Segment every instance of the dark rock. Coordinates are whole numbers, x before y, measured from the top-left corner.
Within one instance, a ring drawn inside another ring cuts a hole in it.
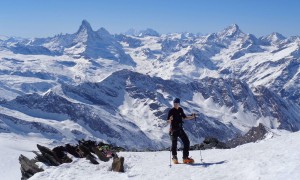
[[[38,144],[37,143],[37,148],[39,149],[42,154],[43,157],[48,160],[49,166],[57,166],[63,163],[60,160],[53,151],[46,147],[42,146]]]
[[[46,153],[52,156],[54,156],[56,155],[52,152],[53,151],[48,148],[44,146],[37,144],[37,147],[42,154],[46,154]]]
[[[79,153],[77,151],[77,146],[73,146],[69,144],[66,144],[65,148],[67,152],[77,158],[80,158],[81,157]]]
[[[60,166],[58,165],[63,164],[57,160],[58,159],[53,156],[46,153],[44,153],[43,156],[47,159],[49,160],[50,164],[48,165],[53,166]]]
[[[94,153],[93,148],[94,147],[98,146],[97,145],[97,142],[96,141],[86,140],[77,141],[79,142],[79,145],[83,145],[85,148],[89,150],[89,152],[90,152]]]
[[[190,147],[191,150],[197,150],[202,149],[200,150],[209,149],[215,148],[218,149],[226,149],[228,148],[226,144],[223,142],[222,142],[215,138],[211,137],[206,137],[202,144],[197,144],[195,145]]]
[[[218,149],[227,149],[234,148],[240,145],[252,142],[256,142],[265,138],[265,136],[267,133],[268,132],[264,126],[260,123],[258,127],[252,127],[244,136],[240,136],[226,142],[225,143],[218,140],[218,139],[212,137],[208,137],[202,142],[204,143],[194,145],[190,147],[190,150],[197,150],[201,149],[202,150],[215,148]]]
[[[88,155],[93,157],[94,158],[95,158],[91,153],[90,149],[88,149],[90,148],[82,144],[81,143],[78,147],[81,152],[83,153],[83,157],[89,156]]]
[[[112,171],[119,172],[125,172],[124,169],[124,157],[116,157],[118,156],[114,157],[112,165]]]
[[[43,163],[49,166],[53,165],[52,164],[52,162],[44,156],[43,155],[38,153],[39,152],[33,151],[34,154],[36,154],[35,160]]]
[[[257,127],[252,127],[244,136],[238,137],[229,141],[226,143],[228,147],[233,148],[238,146],[244,144],[252,142],[256,142],[265,138],[265,136],[267,133],[268,132],[261,122]]]
[[[34,160],[31,160],[26,157],[25,156],[21,154],[19,158],[19,162],[21,166],[21,173],[22,175],[21,180],[26,180],[31,177],[36,173],[43,171],[44,171],[44,170],[40,168],[36,165]]]
[[[65,147],[61,146],[57,146],[59,147],[56,147],[52,150],[56,156],[60,161],[62,163],[68,163],[72,162],[72,159],[68,157],[66,153],[64,152],[66,151]]]
[[[62,158],[65,156],[65,151],[66,151],[65,147],[61,146],[59,146],[54,148],[53,147],[52,151],[57,157],[61,159]]]
[[[72,162],[72,158],[68,157],[67,152],[73,155],[78,158],[85,158],[93,164],[99,164],[94,154],[96,154],[101,161],[107,162],[112,158],[114,159],[112,167],[112,171],[124,172],[124,159],[122,156],[120,159],[116,153],[117,150],[125,150],[124,148],[118,147],[108,144],[102,142],[98,143],[95,141],[87,140],[80,140],[78,145],[74,146],[67,144],[64,146],[58,146],[53,148],[52,150],[44,146],[37,144],[37,146],[40,152],[32,151],[36,156],[34,159],[30,160],[21,154],[19,160],[21,165],[22,179],[27,179],[37,172],[44,171],[34,164],[36,162],[41,162],[48,166],[59,166],[60,164]],[[98,147],[102,147],[104,149],[98,149]],[[110,157],[105,156],[109,153]]]
[[[202,141],[206,144],[217,144],[219,142],[216,138],[210,137],[208,137],[204,139],[206,140]]]
[[[89,161],[93,164],[99,164],[95,158],[95,157],[89,154],[86,156],[87,161],[88,160],[91,160]]]

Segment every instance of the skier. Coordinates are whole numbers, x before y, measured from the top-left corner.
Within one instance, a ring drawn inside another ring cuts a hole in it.
[[[178,164],[177,151],[177,142],[178,136],[182,141],[184,146],[183,151],[183,163],[187,164],[194,163],[194,160],[191,158],[187,156],[189,156],[189,152],[190,142],[185,132],[184,132],[182,124],[183,124],[183,120],[191,120],[195,118],[195,113],[191,116],[186,116],[183,110],[180,106],[180,100],[179,98],[175,98],[173,102],[174,103],[174,107],[169,111],[168,116],[168,121],[170,124],[170,129],[169,133],[172,141],[172,153],[173,157],[172,159],[174,164]]]

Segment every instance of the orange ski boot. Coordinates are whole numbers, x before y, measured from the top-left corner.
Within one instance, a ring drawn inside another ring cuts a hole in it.
[[[194,162],[195,161],[191,158],[187,157],[188,158],[183,158],[183,163],[186,164],[193,164]]]
[[[177,156],[173,156],[172,160],[174,164],[178,164],[178,160]]]

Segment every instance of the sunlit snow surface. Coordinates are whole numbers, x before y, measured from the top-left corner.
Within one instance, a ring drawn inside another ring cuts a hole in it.
[[[255,179],[270,180],[283,180],[281,179],[292,180],[297,179],[300,175],[300,153],[299,148],[300,144],[298,140],[300,137],[300,132],[293,133],[282,131],[275,131],[268,135],[267,139],[254,143],[246,144],[233,149],[225,150],[221,150],[215,149],[202,151],[203,162],[200,161],[200,151],[191,151],[190,154],[195,160],[195,164],[191,165],[178,164],[169,166],[170,155],[168,151],[156,152],[122,152],[118,154],[125,157],[124,167],[126,172],[122,173],[111,172],[110,169],[112,161],[106,162],[99,161],[99,165],[90,164],[87,159],[77,159],[73,157],[73,162],[69,164],[64,164],[57,167],[47,167],[39,163],[46,171],[34,175],[31,179],[38,180],[42,179],[49,180],[67,180],[71,179],[78,180],[89,179],[93,180],[102,179],[167,179],[174,180],[191,179],[195,180],[200,179],[207,179],[211,180],[224,179],[228,180],[237,179],[241,179],[251,180]],[[31,135],[31,137],[18,136],[11,134],[2,134],[0,136],[1,179],[11,180],[20,179],[21,175],[18,162],[18,157],[21,153],[31,158],[35,155],[30,150],[36,150],[36,143],[51,147],[56,144],[48,140]],[[182,152],[178,151],[179,162],[182,162],[181,156]]]

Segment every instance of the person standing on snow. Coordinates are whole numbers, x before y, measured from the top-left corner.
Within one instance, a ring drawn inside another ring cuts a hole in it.
[[[183,129],[183,120],[191,120],[195,118],[195,113],[191,116],[186,116],[183,110],[180,106],[180,100],[179,98],[175,98],[173,102],[174,103],[174,107],[169,111],[168,116],[168,121],[170,124],[170,129],[169,133],[172,141],[172,153],[173,157],[172,159],[174,164],[178,164],[177,151],[177,144],[178,136],[182,141],[184,146],[183,151],[183,163],[187,164],[190,163],[194,163],[194,159],[187,157],[189,156],[189,152],[190,142],[187,135],[186,134]]]

